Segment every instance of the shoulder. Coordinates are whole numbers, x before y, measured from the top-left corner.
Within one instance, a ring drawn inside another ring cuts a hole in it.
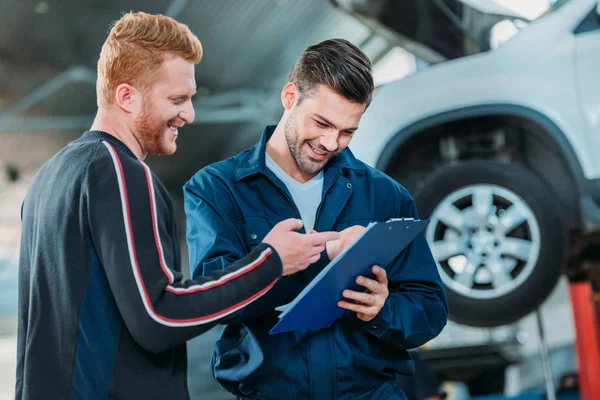
[[[239,164],[239,161],[244,152],[237,155],[222,161],[221,161],[205,166],[192,176],[184,186],[184,191],[195,192],[206,192],[218,188],[222,189],[233,184],[235,180],[235,172]]]
[[[95,143],[96,148],[89,162],[87,170],[88,185],[96,187],[109,189],[118,186],[120,191],[131,194],[137,194],[148,193],[150,188],[161,193],[163,188],[159,180],[145,163],[140,161],[127,149],[122,145],[101,140]]]
[[[383,207],[389,211],[404,217],[414,217],[416,214],[416,206],[412,195],[402,184],[395,180],[385,173],[357,160],[364,169],[364,173],[369,185],[372,189],[374,194]]]
[[[131,170],[129,169],[144,171],[144,164],[134,157],[131,152],[123,148],[124,146],[117,145],[103,140],[99,140],[95,142],[89,144],[94,145],[96,149],[94,156],[89,163],[93,164],[97,164],[106,168],[111,167],[116,170]]]
[[[234,187],[236,180],[235,175],[238,167],[246,152],[242,152],[237,155],[222,161],[217,162],[204,167],[191,177],[184,185],[184,192],[185,200],[189,205],[201,200],[209,204],[214,208],[226,210],[227,214],[234,214],[237,209],[237,201],[234,192]]]
[[[370,166],[360,161],[359,161],[365,169],[367,175],[373,186],[376,193],[380,193],[389,195],[393,195],[395,199],[402,200],[413,201],[412,195],[409,192],[402,184],[395,180],[385,173]]]

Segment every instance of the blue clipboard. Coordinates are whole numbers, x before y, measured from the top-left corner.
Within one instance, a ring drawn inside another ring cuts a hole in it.
[[[359,275],[372,277],[371,266],[376,265],[387,267],[417,235],[424,230],[430,220],[398,219],[393,219],[386,222],[369,224],[366,230],[348,247],[325,267],[297,297],[291,303],[275,308],[281,312],[278,323],[270,330],[271,334],[300,330],[326,328],[331,326],[346,310],[341,308],[336,304],[343,299],[342,292],[346,289],[361,291],[363,287],[356,284],[355,280]]]

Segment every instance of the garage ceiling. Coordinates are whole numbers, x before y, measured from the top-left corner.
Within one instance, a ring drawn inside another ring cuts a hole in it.
[[[353,19],[332,6],[325,0],[123,0],[58,0],[54,1],[4,0],[0,21],[0,141],[0,161],[33,172],[47,159],[69,141],[79,136],[96,110],[94,82],[97,57],[110,23],[128,10],[170,14],[189,26],[202,42],[205,56],[195,72],[199,93],[196,103],[199,123],[183,129],[178,140],[179,150],[173,157],[150,157],[149,162],[170,189],[178,191],[183,183],[199,168],[249,146],[256,140],[264,124],[277,122],[280,113],[279,92],[293,63],[307,46],[331,37],[342,37],[358,44],[369,34],[368,30]]]

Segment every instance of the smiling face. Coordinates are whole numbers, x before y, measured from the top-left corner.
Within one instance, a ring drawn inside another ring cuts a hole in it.
[[[291,154],[295,161],[297,168],[304,174],[313,176],[323,169],[329,160],[348,146],[354,132],[358,128],[360,120],[366,108],[366,104],[355,103],[343,97],[325,85],[318,85],[310,96],[306,95],[290,109],[284,127],[285,137]],[[283,97],[287,93],[295,98],[299,95],[294,84],[289,84],[284,88]]]
[[[177,149],[176,141],[180,128],[186,123],[193,122],[195,114],[191,99],[196,90],[194,64],[179,57],[175,57],[165,60],[158,70],[153,74],[151,86],[144,90],[142,103],[134,118],[134,134],[143,151],[148,154],[163,155],[173,154]]]

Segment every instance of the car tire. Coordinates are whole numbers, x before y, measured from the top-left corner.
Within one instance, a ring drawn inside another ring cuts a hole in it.
[[[540,178],[526,168],[516,163],[505,163],[489,160],[476,160],[444,166],[433,172],[414,195],[421,218],[430,218],[426,235],[445,287],[449,303],[449,316],[454,321],[471,326],[490,327],[512,323],[536,309],[549,295],[555,286],[566,262],[568,239],[567,229],[560,212],[554,195]]]

